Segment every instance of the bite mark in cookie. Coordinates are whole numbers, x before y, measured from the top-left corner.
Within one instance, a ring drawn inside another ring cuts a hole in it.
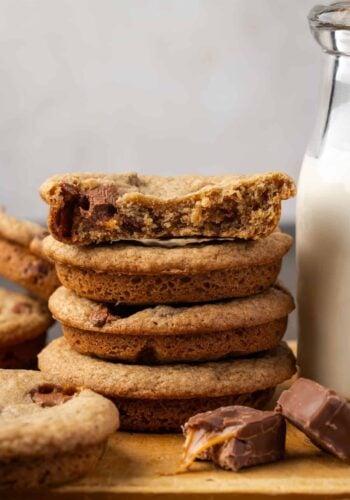
[[[93,174],[86,173],[55,176],[44,183],[40,191],[42,197],[50,205],[49,224],[50,230],[54,237],[69,244],[86,245],[93,243],[111,242],[121,238],[168,238],[186,236],[229,237],[248,239],[257,239],[265,237],[275,229],[279,220],[282,200],[295,195],[295,186],[292,180],[284,174],[277,172],[250,176],[181,176],[177,177],[143,176],[133,173],[115,175]]]

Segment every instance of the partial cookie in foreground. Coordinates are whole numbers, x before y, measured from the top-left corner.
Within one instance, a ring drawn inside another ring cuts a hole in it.
[[[13,489],[34,489],[75,479],[85,474],[96,465],[104,450],[108,438],[119,426],[118,412],[114,405],[105,398],[87,389],[75,389],[65,386],[59,386],[47,376],[39,372],[25,370],[0,370],[0,488]]]
[[[121,419],[121,428],[138,431],[180,431],[181,426],[195,413],[212,410],[218,407],[236,404],[260,408],[264,407],[271,398],[277,385],[291,377],[295,372],[295,357],[286,344],[282,343],[275,349],[248,357],[227,361],[221,361],[198,364],[183,364],[152,366],[143,366],[114,363],[83,355],[73,350],[64,338],[53,340],[39,355],[39,368],[45,373],[53,377],[59,383],[74,386],[85,386],[112,399],[117,404]]]
[[[149,364],[214,360],[231,356],[240,356],[270,349],[277,345],[285,333],[288,315],[294,308],[293,300],[290,294],[278,286],[274,286],[263,293],[250,297],[206,304],[144,307],[101,304],[78,296],[64,287],[57,289],[49,299],[49,307],[55,319],[61,322],[64,335],[71,346],[78,352],[113,360]]]
[[[46,258],[42,250],[42,240],[48,233],[43,227],[25,220],[20,220],[7,214],[0,210],[0,275],[24,287],[34,294],[42,298],[47,299],[55,289],[60,285],[53,265]]]
[[[46,305],[40,300],[21,293],[16,293],[1,287],[0,288],[0,368],[34,368],[36,365],[37,355],[45,344],[46,331],[53,322],[52,317]]]
[[[166,248],[157,246],[146,246],[129,242],[122,242],[111,245],[90,247],[77,247],[58,242],[50,236],[43,241],[43,248],[48,258],[55,262],[58,275],[63,285],[81,296],[98,301],[132,304],[149,304],[183,302],[204,302],[251,295],[263,291],[274,283],[278,275],[283,257],[292,245],[292,236],[277,231],[262,240],[245,242],[214,242],[194,244],[183,247]]]
[[[40,188],[41,197],[50,205],[48,224],[51,234],[60,241],[70,244],[85,245],[95,243],[114,241],[118,239],[167,238],[190,236],[223,237],[246,239],[259,239],[267,236],[275,229],[279,221],[282,201],[295,195],[295,184],[291,178],[279,171],[249,176],[224,175],[220,176],[180,176],[176,177],[146,176],[130,173],[117,175],[92,173],[83,173],[60,175],[48,179]]]

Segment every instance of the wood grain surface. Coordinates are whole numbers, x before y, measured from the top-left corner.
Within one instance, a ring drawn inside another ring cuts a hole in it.
[[[167,499],[177,498],[194,500],[199,499],[261,499],[274,497],[279,499],[300,498],[339,498],[350,499],[350,464],[345,463],[319,450],[302,434],[294,428],[288,426],[286,459],[272,464],[245,469],[237,473],[221,470],[208,463],[196,462],[188,473],[175,474],[180,460],[183,441],[182,435],[153,435],[119,432],[111,438],[103,458],[95,470],[86,477],[76,482],[40,493],[13,495],[0,495],[1,500],[30,499],[75,499],[101,499],[105,500],[116,499],[128,500]],[[276,396],[289,385],[290,382],[279,387]]]

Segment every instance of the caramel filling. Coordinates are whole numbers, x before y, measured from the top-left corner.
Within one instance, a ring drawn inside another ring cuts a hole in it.
[[[180,467],[180,471],[184,471],[188,469],[193,462],[202,454],[207,450],[216,445],[221,444],[231,439],[236,438],[237,432],[236,426],[231,426],[219,431],[208,432],[204,429],[190,429],[186,435],[182,460]]]

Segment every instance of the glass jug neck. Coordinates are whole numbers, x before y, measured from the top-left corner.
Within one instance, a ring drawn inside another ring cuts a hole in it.
[[[321,99],[318,116],[312,139],[309,145],[308,153],[317,158],[323,157],[331,152],[344,153],[350,154],[350,0],[326,5],[317,5],[310,12],[308,18],[311,32],[325,53],[324,72],[321,89]]]
[[[312,139],[309,145],[308,152],[311,156],[318,158],[327,151],[336,149],[340,150],[345,143],[349,148],[350,136],[350,57],[337,54],[332,54],[328,52],[324,57],[324,72],[321,87],[319,111]]]
[[[350,84],[350,56],[348,56],[337,54],[326,53],[324,56],[324,70],[323,79],[332,83],[334,87],[341,83]]]
[[[339,55],[350,56],[350,1],[344,1],[328,5],[316,5],[310,12],[308,18],[311,31],[313,35],[324,51],[331,54]]]

